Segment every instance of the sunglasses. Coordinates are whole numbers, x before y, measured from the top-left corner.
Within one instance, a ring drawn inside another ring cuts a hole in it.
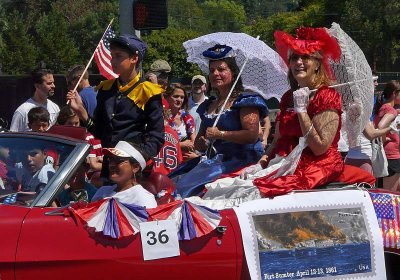
[[[302,55],[296,54],[292,54],[289,59],[289,61],[297,61],[300,57],[303,61],[307,61],[313,58],[312,56],[308,55]]]

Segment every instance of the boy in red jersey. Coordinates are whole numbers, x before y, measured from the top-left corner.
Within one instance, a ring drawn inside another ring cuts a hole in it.
[[[168,115],[169,106],[167,101],[163,98],[163,110],[165,130],[164,137],[165,142],[157,156],[153,158],[154,163],[153,168],[153,172],[159,172],[166,175],[175,169],[183,160],[181,148],[179,142],[179,137],[177,133],[168,123]]]

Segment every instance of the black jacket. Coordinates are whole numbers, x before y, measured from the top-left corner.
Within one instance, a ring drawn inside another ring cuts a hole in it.
[[[88,128],[91,133],[96,137],[100,139],[103,147],[113,147],[121,140],[133,142],[137,144],[151,157],[156,156],[164,143],[164,124],[162,110],[161,88],[147,82],[141,80],[137,77],[138,82],[134,83],[134,81],[123,87],[121,87],[116,79],[114,80],[103,81],[98,87],[97,102],[93,120],[94,125]]]

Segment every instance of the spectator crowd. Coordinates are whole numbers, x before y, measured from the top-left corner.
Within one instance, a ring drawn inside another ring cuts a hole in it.
[[[291,87],[282,97],[272,142],[268,141],[271,125],[265,100],[259,95],[244,88],[239,77],[239,68],[229,46],[217,46],[204,50],[203,56],[209,59],[209,76],[193,75],[190,85],[170,82],[173,70],[167,61],[160,59],[153,62],[146,73],[141,68],[148,47],[142,40],[132,35],[122,35],[110,40],[113,70],[120,78],[103,81],[95,87],[89,84],[89,75],[84,65],[72,65],[65,75],[68,88],[67,104],[56,104],[51,100],[56,88],[52,71],[48,69],[36,69],[32,74],[34,89],[33,95],[15,110],[9,130],[13,132],[25,132],[30,131],[44,133],[58,126],[72,126],[86,129],[86,141],[92,146],[85,162],[78,170],[58,199],[60,206],[78,198],[73,191],[85,189],[89,199],[97,200],[106,197],[113,196],[124,202],[137,204],[152,208],[157,205],[156,197],[142,185],[147,175],[157,173],[168,175],[186,166],[199,164],[201,157],[206,155],[210,158],[221,155],[221,172],[205,181],[194,183],[187,195],[200,194],[205,183],[216,180],[222,175],[241,171],[242,178],[252,177],[262,196],[270,196],[282,194],[297,188],[308,189],[338,181],[349,183],[342,174],[362,170],[366,177],[381,177],[381,187],[395,191],[400,189],[400,142],[397,117],[400,109],[400,83],[396,81],[387,82],[383,91],[377,98],[371,118],[357,139],[349,139],[357,143],[348,149],[349,138],[340,133],[345,117],[338,91],[328,87],[335,82],[327,63],[327,59],[336,60],[340,50],[336,44],[325,36],[317,36],[322,31],[312,28],[302,30],[303,34],[308,33],[307,40],[321,41],[320,48],[306,48],[300,36],[288,40],[285,32],[275,33],[278,52],[289,67],[288,77]],[[39,192],[59,168],[58,156],[48,147],[36,147],[29,151],[21,164],[15,187],[19,191]],[[387,161],[387,173],[383,176],[374,171],[372,158],[376,141],[382,143]],[[295,164],[284,170],[285,163],[281,160],[292,156],[296,147],[300,150]],[[0,172],[7,153],[4,147],[0,147]],[[253,177],[256,173],[270,169],[263,176]],[[280,176],[272,176],[277,169]],[[214,125],[215,119],[220,116],[218,123]],[[190,175],[191,170],[186,169],[185,173]],[[348,166],[358,167],[355,171]]]

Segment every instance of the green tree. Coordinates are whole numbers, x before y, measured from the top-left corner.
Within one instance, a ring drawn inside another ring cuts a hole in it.
[[[173,28],[180,28],[189,29],[197,31],[203,31],[207,21],[203,12],[203,11],[198,4],[196,0],[175,0],[173,1],[168,1],[169,26]]]
[[[28,33],[29,26],[25,25],[25,21],[20,13],[15,11],[7,15],[1,34],[2,40],[0,47],[0,62],[2,65],[2,72],[9,74],[22,74],[30,71],[34,68],[37,55],[37,52],[32,44],[33,39]]]
[[[276,30],[282,30],[294,34],[295,29],[301,26],[314,26],[316,27],[323,26],[324,20],[324,15],[325,7],[323,3],[313,3],[305,7],[303,7],[301,11],[291,12],[284,12],[275,14],[271,16],[266,19],[259,18],[251,25],[245,27],[244,30],[247,33],[253,36],[260,36],[260,39],[267,43],[269,46],[274,47],[275,41],[273,35]]]
[[[272,15],[280,12],[284,12],[293,10],[298,7],[298,0],[265,0],[261,1],[257,0],[237,0],[237,2],[243,5],[246,12],[248,22],[253,22],[257,18],[266,18]]]
[[[245,11],[243,5],[227,0],[208,0],[200,5],[204,13],[207,17],[209,19],[208,24],[203,27],[203,30],[207,30],[207,33],[213,32],[226,31],[240,31],[244,26],[246,22],[246,16]]]
[[[68,67],[76,62],[79,55],[79,50],[74,41],[68,34],[68,24],[65,18],[57,11],[53,9],[47,15],[43,15],[38,21],[36,25],[36,31],[37,47],[41,50],[37,59],[44,61],[49,68],[56,72],[61,73],[65,71]]]
[[[391,58],[391,62],[392,64],[399,61],[400,55],[400,1],[389,1],[388,5],[385,6],[385,11],[383,15],[385,20],[386,24],[385,34],[390,34],[390,43],[391,47],[389,49],[389,54]]]
[[[186,41],[195,38],[199,36],[199,33],[192,30],[183,29],[167,28],[169,29],[153,32],[149,35],[143,37],[144,41],[148,44],[148,51],[143,66],[145,70],[149,69],[150,64],[157,59],[163,59],[169,62],[172,69],[172,74],[174,77],[185,78],[189,78],[195,74],[201,73],[195,64],[191,64],[186,61],[187,57],[186,52],[182,44]]]
[[[27,32],[32,39],[31,42],[40,52],[40,57],[34,61],[32,67],[36,66],[38,61],[43,60],[56,71],[62,72],[72,64],[81,63],[85,64],[89,59],[108,23],[112,17],[115,17],[114,29],[118,31],[118,22],[119,0],[13,0],[5,3],[4,7],[6,14],[18,11],[22,14]],[[0,17],[0,29],[3,17]],[[0,47],[1,45],[1,36],[0,34]]]
[[[3,34],[4,33],[7,25],[8,24],[6,18],[6,12],[5,8],[4,3],[0,2],[0,49],[1,51],[4,47],[5,41],[4,43]]]
[[[54,5],[54,9],[64,17],[68,24],[67,33],[68,31],[68,37],[73,39],[75,45],[79,50],[77,60],[73,63],[86,64],[90,58],[111,18],[114,18],[113,28],[117,33],[118,29],[118,1],[77,0],[58,0]],[[93,71],[97,72],[97,67],[93,67]],[[93,7],[97,7],[94,11]]]

